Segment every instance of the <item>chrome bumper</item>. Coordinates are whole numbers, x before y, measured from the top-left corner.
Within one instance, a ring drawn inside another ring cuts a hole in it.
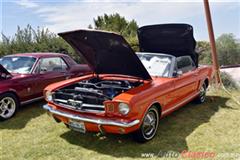
[[[64,112],[62,111],[56,110],[51,107],[48,105],[44,105],[43,108],[49,112],[49,113],[61,116],[75,120],[79,120],[80,121],[92,123],[100,125],[108,125],[122,127],[126,128],[134,126],[138,124],[139,124],[140,120],[137,119],[127,123],[127,122],[116,121],[112,120],[102,119],[94,119],[90,117],[87,117],[73,114]]]

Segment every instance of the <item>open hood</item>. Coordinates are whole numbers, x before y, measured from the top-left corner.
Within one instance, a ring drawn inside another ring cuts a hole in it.
[[[11,73],[9,73],[0,63],[0,78],[2,79],[6,79],[12,77]]]
[[[198,55],[195,52],[195,50],[196,42],[193,36],[193,28],[191,25],[185,24],[162,24],[158,25],[154,25],[144,26],[138,29],[138,35],[140,50],[142,52],[164,53],[167,53],[173,55],[177,57],[179,56],[190,55],[195,62],[197,64],[198,64],[198,60],[197,59]]]
[[[130,46],[125,39],[121,36],[117,34],[113,33],[100,31],[84,30],[78,30],[69,32],[59,33],[59,37],[60,36],[64,39],[75,49],[77,53],[82,54],[90,66],[96,74],[119,74],[131,76],[138,77],[145,80],[151,79],[151,77],[144,66]]]

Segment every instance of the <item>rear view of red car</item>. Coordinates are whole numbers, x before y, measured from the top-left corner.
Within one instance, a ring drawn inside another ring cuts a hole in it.
[[[78,64],[71,58],[68,55],[56,53],[26,53],[24,54],[19,54],[11,55],[0,58],[0,120],[5,120],[11,118],[16,112],[20,105],[23,105],[43,98],[43,89],[49,84],[67,79],[77,77],[85,74],[92,73],[88,65],[82,65]]]

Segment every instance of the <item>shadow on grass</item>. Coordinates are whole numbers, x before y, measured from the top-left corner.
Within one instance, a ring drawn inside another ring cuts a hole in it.
[[[61,135],[61,137],[70,143],[74,145],[80,146],[90,150],[92,150],[102,154],[111,155],[115,157],[141,157],[141,153],[153,153],[157,154],[160,151],[173,151],[180,152],[184,150],[188,150],[186,139],[196,128],[204,123],[208,122],[213,115],[221,108],[234,109],[226,105],[228,98],[213,96],[208,96],[205,104],[198,105],[190,103],[177,111],[166,117],[160,120],[160,125],[157,134],[153,140],[149,142],[144,144],[140,144],[133,141],[130,135],[108,135],[105,137],[100,137],[95,134],[91,133],[83,134],[73,131],[69,131]]]
[[[41,101],[40,101],[26,105],[20,107],[18,111],[14,117],[8,120],[0,122],[0,129],[21,129],[25,127],[28,122],[32,119],[37,117],[45,113],[45,112],[42,108],[43,104],[47,103],[43,100]]]

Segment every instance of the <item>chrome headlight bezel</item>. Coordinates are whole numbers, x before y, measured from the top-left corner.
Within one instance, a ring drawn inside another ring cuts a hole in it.
[[[45,94],[45,98],[48,102],[52,102],[53,100],[53,93],[51,91],[47,91]]]
[[[118,109],[119,113],[123,114],[121,115],[126,115],[130,112],[130,108],[128,104],[123,102],[120,102],[118,105]]]

